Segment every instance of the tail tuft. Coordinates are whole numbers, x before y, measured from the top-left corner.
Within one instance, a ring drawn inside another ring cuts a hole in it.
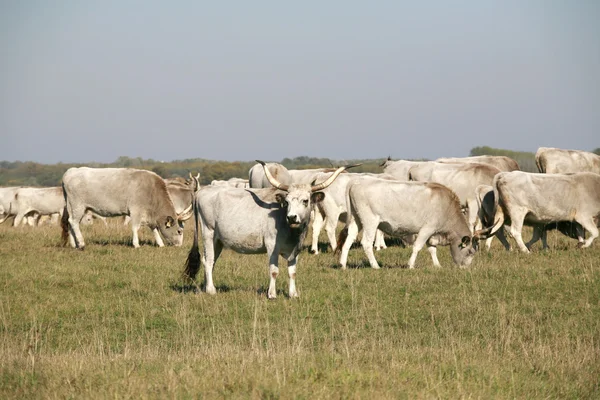
[[[65,246],[67,245],[67,241],[69,236],[69,224],[68,222],[69,216],[66,205],[65,207],[61,218],[61,225],[62,231],[61,235],[62,241],[62,245]]]
[[[195,241],[189,253],[185,264],[185,268],[183,274],[184,279],[194,280],[200,268],[200,254],[198,245],[197,241]]]
[[[340,233],[338,237],[336,249],[334,253],[335,254],[341,252],[341,249],[345,242],[348,236],[348,228],[346,227],[344,227]]]

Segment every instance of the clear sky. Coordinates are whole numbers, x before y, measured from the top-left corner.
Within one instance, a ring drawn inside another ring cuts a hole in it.
[[[122,155],[168,161],[187,158],[226,160],[275,160],[302,155],[338,159],[393,157],[404,158],[466,156],[472,147],[483,145],[530,152],[544,146],[590,150],[600,146],[600,0],[350,1],[160,1],[0,0],[0,160],[44,162],[112,162]]]

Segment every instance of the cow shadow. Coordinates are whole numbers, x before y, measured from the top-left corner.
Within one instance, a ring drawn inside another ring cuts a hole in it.
[[[354,264],[348,263],[347,265],[347,269],[372,269],[370,264],[367,259],[358,264]],[[408,264],[393,265],[385,264],[384,265],[380,265],[381,269],[406,269],[408,268]],[[341,270],[341,266],[338,264],[335,264],[331,265],[331,269],[336,269]]]
[[[197,294],[204,293],[204,284],[188,283],[177,283],[171,285],[170,289],[176,292],[184,294],[191,293]],[[229,292],[233,289],[227,285],[215,285],[217,293],[223,292],[224,293]]]

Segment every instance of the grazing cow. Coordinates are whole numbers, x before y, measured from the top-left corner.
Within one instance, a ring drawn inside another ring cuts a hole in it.
[[[494,234],[502,225],[510,223],[510,231],[522,252],[529,253],[528,247],[523,241],[521,234],[523,223],[541,225],[563,221],[574,221],[590,232],[590,237],[584,241],[582,229],[578,231],[579,240],[578,247],[588,247],[599,234],[597,226],[600,216],[600,175],[588,172],[571,174],[536,174],[517,171],[500,173],[495,178],[493,183],[494,199],[494,220],[491,233]],[[534,230],[534,238],[529,244],[537,240],[536,236],[544,234],[542,230]]]
[[[484,232],[478,232],[473,236],[461,211],[460,202],[455,193],[445,186],[431,182],[397,182],[365,177],[361,179],[355,179],[348,184],[346,197],[348,210],[350,210],[347,224],[340,234],[338,244],[343,244],[340,259],[342,269],[346,268],[348,252],[359,231],[363,231],[361,243],[372,268],[378,269],[379,265],[374,256],[372,245],[376,230],[380,229],[387,234],[393,236],[402,236],[408,234],[417,234],[408,264],[408,268],[414,268],[417,255],[423,246],[427,245],[435,266],[440,267],[436,251],[436,245],[450,245],[453,261],[460,266],[468,266],[474,257],[473,239],[479,239]]]
[[[249,254],[268,253],[270,282],[267,294],[269,299],[276,299],[276,279],[279,273],[278,260],[280,255],[287,259],[289,278],[289,297],[298,297],[295,283],[297,258],[308,230],[311,203],[322,201],[326,194],[321,191],[331,184],[344,170],[352,166],[341,167],[325,181],[317,185],[301,184],[283,184],[274,177],[264,162],[257,161],[263,168],[268,180],[274,188],[262,189],[247,189],[207,186],[197,192],[193,203],[196,222],[193,246],[190,251],[184,272],[187,277],[194,279],[199,269],[200,259],[198,248],[198,216],[200,217],[204,252],[202,256],[202,263],[205,268],[205,291],[210,294],[216,293],[212,275],[214,265],[225,246],[237,252]]]
[[[37,225],[37,218],[42,215],[50,215],[63,212],[65,202],[61,187],[38,188],[26,187],[24,188],[18,188],[15,193],[12,203],[12,209],[15,216],[13,226],[19,226],[26,216],[32,215],[32,221],[33,225]]]
[[[540,147],[537,151],[535,157],[537,167],[539,172],[549,174],[587,172],[592,172],[600,174],[600,156],[590,152],[575,150],[566,150],[555,148]]]
[[[86,211],[90,210],[99,215],[106,217],[130,215],[133,234],[133,244],[135,248],[139,247],[138,229],[143,225],[147,225],[153,232],[158,246],[164,246],[161,235],[169,245],[181,246],[183,238],[183,231],[182,220],[191,215],[191,207],[182,214],[176,212],[175,207],[164,180],[154,172],[127,168],[95,168],[82,167],[68,169],[63,176],[63,187],[66,204],[62,219],[63,235],[64,241],[68,237],[72,246],[84,250],[85,244],[79,225]]]
[[[359,179],[363,177],[375,177],[388,180],[397,180],[394,176],[387,174],[357,173],[347,173],[342,175],[333,183],[329,187],[323,191],[326,195],[325,199],[317,204],[313,225],[311,249],[311,253],[318,254],[318,239],[321,230],[324,226],[333,252],[337,249],[336,230],[340,218],[345,223],[347,216],[346,191],[347,185],[355,179]],[[376,236],[375,245],[376,251],[386,247],[383,233],[378,230]],[[328,172],[316,175],[316,179],[323,180],[329,176]]]
[[[271,185],[263,169],[263,166],[257,163],[249,171],[249,188],[270,188]],[[268,169],[272,176],[284,185],[291,185],[293,182],[290,173],[286,167],[278,163],[266,163]]]
[[[491,185],[495,175],[501,171],[494,167],[489,165],[472,163],[468,164],[449,164],[443,163],[432,162],[425,163],[412,167],[409,172],[409,176],[411,180],[423,182],[435,182],[446,186],[455,192],[460,200],[462,207],[468,209],[468,222],[472,233],[474,231],[478,212],[476,189],[478,185]]]
[[[578,239],[582,243],[584,239],[584,232],[582,226],[575,222],[561,221],[548,224],[535,224],[531,223],[526,220],[523,224],[532,226],[534,229],[532,239],[525,244],[528,249],[541,238],[544,250],[548,248],[547,239],[547,232],[555,229],[567,236],[571,238]],[[488,227],[493,225],[494,219],[495,196],[492,186],[484,185],[480,185],[477,190],[479,209],[479,220],[483,227]],[[512,249],[510,244],[507,240],[504,232],[504,228],[500,228],[495,234],[508,252]],[[486,246],[489,251],[490,248],[490,242],[493,236],[486,240]],[[501,208],[498,208],[497,212],[500,218],[504,218]]]
[[[506,156],[494,156],[485,155],[481,156],[464,157],[456,158],[440,158],[434,161],[444,163],[470,163],[485,164],[490,165],[497,168],[501,171],[505,171],[508,172],[516,170],[520,170],[519,166],[517,162],[511,158]]]

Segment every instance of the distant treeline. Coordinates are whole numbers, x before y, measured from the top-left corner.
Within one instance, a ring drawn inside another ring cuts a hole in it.
[[[189,172],[201,174],[201,184],[208,184],[213,180],[224,180],[234,177],[247,178],[249,169],[254,165],[255,161],[239,161],[233,162],[209,160],[200,158],[179,160],[168,162],[162,162],[151,159],[133,158],[122,156],[112,163],[59,164],[43,164],[32,162],[0,162],[0,186],[59,186],[65,171],[71,167],[87,166],[92,167],[129,167],[150,170],[164,178],[181,177],[187,177]],[[349,164],[362,163],[360,167],[352,170],[356,172],[370,172],[377,173],[382,171],[379,165],[386,159],[338,160],[303,156],[292,158],[285,158],[279,162],[289,169],[301,169],[329,167],[336,167]],[[470,156],[487,155],[502,155],[510,157],[516,160],[523,171],[536,172],[534,153],[492,148],[487,146],[473,148],[470,152]],[[600,155],[600,148],[596,148],[593,152]]]

